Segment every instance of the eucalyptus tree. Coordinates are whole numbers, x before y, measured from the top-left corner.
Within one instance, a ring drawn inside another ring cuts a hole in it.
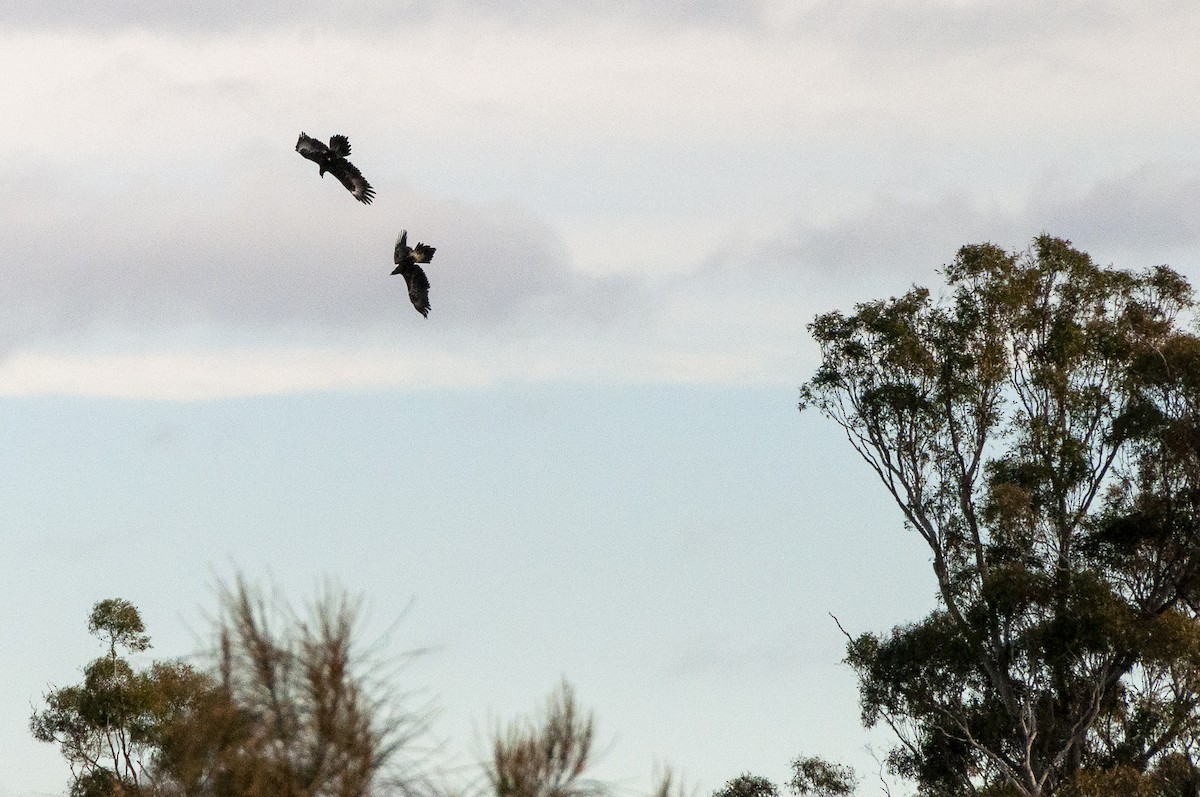
[[[78,797],[113,794],[136,794],[148,788],[154,779],[147,772],[167,726],[193,706],[212,686],[206,676],[182,662],[157,662],[136,670],[126,656],[146,651],[151,645],[137,607],[124,599],[106,599],[95,604],[89,616],[88,630],[105,645],[106,652],[84,667],[82,684],[55,688],[45,695],[45,707],[34,711],[29,726],[36,740],[58,744],[72,771],[71,792]]]
[[[137,608],[123,599],[102,600],[93,607],[88,629],[105,643],[106,653],[85,667],[83,684],[52,689],[31,719],[31,731],[38,740],[58,743],[72,768],[72,797],[134,796],[153,797],[368,797],[425,793],[419,740],[427,730],[427,712],[409,708],[395,678],[396,666],[405,660],[362,645],[358,603],[342,592],[327,590],[304,611],[296,611],[282,598],[271,600],[241,579],[220,589],[221,609],[214,622],[215,648],[202,666],[158,660],[138,669],[125,656],[146,651],[151,645]]]
[[[801,409],[811,406],[835,421],[899,507],[905,525],[928,546],[939,599],[931,615],[883,634],[865,633],[849,640],[847,661],[858,673],[864,723],[889,725],[898,740],[887,759],[892,772],[912,778],[926,795],[1196,794],[1200,685],[1200,342],[1184,325],[1195,307],[1188,282],[1165,265],[1137,273],[1101,266],[1066,241],[1041,235],[1027,251],[1009,252],[991,244],[965,246],[945,269],[946,291],[937,299],[926,288],[817,317],[809,327],[821,350],[820,368],[801,390]]]
[[[719,789],[712,793],[712,797],[779,797],[779,788],[767,778],[749,773],[744,773],[728,781]]]
[[[792,764],[793,775],[785,786],[787,792],[796,797],[848,797],[854,793],[857,783],[857,779],[852,769],[846,766],[830,762],[818,757],[798,757]],[[743,773],[712,793],[712,797],[780,797],[780,788],[767,778],[747,773]]]

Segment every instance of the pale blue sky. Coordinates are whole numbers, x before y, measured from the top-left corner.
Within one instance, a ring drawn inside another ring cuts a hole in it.
[[[253,577],[267,574],[297,597],[309,596],[323,575],[364,594],[377,628],[415,601],[391,637],[396,650],[430,646],[433,650],[409,670],[407,683],[443,708],[437,735],[449,743],[446,764],[477,754],[489,723],[533,708],[562,675],[597,712],[607,750],[600,771],[632,786],[646,784],[655,763],[670,763],[707,788],[750,767],[782,778],[790,759],[803,751],[861,757],[852,675],[837,665],[843,642],[827,612],[862,630],[913,616],[931,604],[924,552],[890,526],[896,517],[827,424],[797,415],[791,389],[557,385],[411,393],[313,394],[182,403],[62,398],[8,399],[0,424],[0,445],[12,454],[0,466],[6,493],[0,523],[17,531],[4,584],[13,638],[34,643],[4,646],[0,667],[10,685],[0,702],[0,744],[46,769],[8,772],[8,788],[50,788],[65,776],[53,749],[26,739],[23,718],[46,682],[73,683],[79,665],[98,652],[83,627],[89,606],[102,597],[122,595],[141,607],[160,656],[194,649],[215,576],[229,576],[235,563]]]
[[[161,656],[186,653],[216,578],[239,566],[303,596],[326,575],[363,594],[381,624],[415,599],[395,644],[435,648],[410,674],[444,709],[438,728],[451,759],[471,756],[488,722],[534,706],[562,675],[574,681],[612,743],[601,773],[644,785],[655,762],[674,764],[704,794],[745,769],[784,779],[791,756],[815,752],[870,767],[856,700],[830,610],[861,631],[916,618],[931,601],[925,554],[831,424],[795,413],[796,389],[816,363],[804,326],[815,313],[929,284],[961,244],[988,240],[1016,249],[1043,231],[1069,238],[1102,262],[1135,269],[1166,263],[1200,277],[1200,102],[1200,7],[1181,1],[843,0],[479,4],[441,0],[344,4],[242,0],[190,6],[128,0],[93,6],[18,0],[0,6],[0,275],[0,515],[5,613],[0,714],[0,760],[0,797],[53,791],[66,780],[54,750],[27,739],[27,714],[48,682],[69,683],[93,651],[83,621],[92,602],[119,594],[143,609]],[[364,207],[292,150],[299,131],[322,138],[345,133],[378,199]],[[416,315],[391,270],[391,246],[400,228],[435,246],[429,319]]]

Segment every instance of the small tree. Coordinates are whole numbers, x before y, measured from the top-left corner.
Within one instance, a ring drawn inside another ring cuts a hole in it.
[[[833,763],[820,758],[811,756],[796,759],[793,763],[793,776],[788,785],[790,791],[799,797],[848,797],[854,793],[857,781],[852,769],[844,765]]]
[[[850,797],[854,792],[857,783],[853,769],[812,756],[798,758],[792,763],[793,775],[786,785],[787,790],[797,797]],[[747,773],[743,774],[729,781],[721,788],[713,792],[712,797],[779,797],[779,788],[767,778]]]
[[[535,721],[517,721],[497,733],[493,741],[492,758],[485,771],[495,797],[594,797],[606,791],[604,784],[582,777],[590,763],[595,735],[595,721],[591,712],[582,712],[577,705],[573,688],[565,680],[549,697],[542,715]],[[669,791],[669,779],[663,788]]]
[[[178,718],[163,734],[153,770],[157,781],[178,795],[283,795],[287,797],[363,797],[412,791],[418,786],[415,761],[402,759],[426,728],[426,714],[407,710],[387,671],[391,664],[358,645],[358,606],[343,592],[329,590],[300,615],[283,599],[270,602],[239,578],[233,586],[220,589],[221,612],[216,623],[217,645],[211,691],[192,713]]]
[[[84,680],[78,685],[53,689],[45,695],[46,708],[33,712],[30,723],[31,733],[40,741],[57,743],[72,769],[71,793],[77,797],[137,793],[148,784],[146,767],[163,734],[164,728],[198,701],[211,685],[207,678],[186,664],[158,662],[143,670],[136,670],[121,654],[143,652],[151,646],[137,608],[121,598],[96,602],[89,618],[88,631],[106,645],[107,653],[84,667]]]
[[[239,578],[234,586],[220,589],[221,611],[216,622],[217,649],[209,672],[176,662],[156,662],[139,671],[120,655],[150,648],[137,608],[122,599],[102,601],[94,607],[88,629],[106,644],[107,654],[86,666],[82,685],[55,689],[46,695],[46,708],[33,713],[30,728],[37,739],[59,743],[73,770],[73,797],[140,794],[167,797],[370,797],[414,791],[421,783],[413,760],[401,760],[425,726],[425,713],[407,710],[386,671],[392,663],[358,647],[357,605],[341,592],[329,591],[313,603],[306,614],[297,614],[282,599],[271,604]]]
[[[779,797],[779,791],[776,785],[766,778],[748,773],[744,773],[729,781],[721,788],[713,792],[712,797]]]

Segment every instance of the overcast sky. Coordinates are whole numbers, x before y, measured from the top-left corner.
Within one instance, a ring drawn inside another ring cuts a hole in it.
[[[602,2],[59,2],[12,0],[0,6],[0,270],[1,529],[15,539],[2,587],[9,643],[0,655],[0,746],[37,766],[0,765],[0,796],[55,793],[67,770],[25,736],[28,711],[48,682],[67,683],[91,654],[82,621],[92,601],[121,594],[144,609],[162,656],[187,653],[213,577],[241,567],[303,593],[327,574],[362,592],[383,620],[408,603],[413,641],[440,650],[412,674],[440,702],[452,756],[469,757],[491,718],[535,705],[562,674],[574,681],[612,739],[605,772],[642,784],[654,762],[673,764],[705,793],[746,769],[784,778],[790,756],[815,752],[869,767],[856,701],[830,611],[867,630],[918,617],[932,594],[924,554],[828,424],[795,413],[796,389],[815,365],[805,325],[815,313],[929,284],[961,244],[988,241],[1019,249],[1042,231],[1070,239],[1104,263],[1139,269],[1166,262],[1195,280],[1200,270],[1199,9],[1193,2],[1044,2],[1001,0]],[[366,207],[292,150],[300,131],[322,139],[344,133],[378,198]],[[390,267],[399,229],[435,246],[429,319],[418,316]]]

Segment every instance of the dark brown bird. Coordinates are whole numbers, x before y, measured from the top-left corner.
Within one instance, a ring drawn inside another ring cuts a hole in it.
[[[332,135],[329,146],[301,132],[295,150],[304,157],[317,163],[321,178],[327,172],[333,174],[361,203],[370,204],[375,194],[374,190],[362,175],[358,168],[347,160],[351,150],[348,138],[343,135]]]
[[[394,275],[399,274],[403,276],[406,282],[410,300],[418,312],[427,317],[431,308],[428,296],[430,284],[425,273],[418,263],[429,263],[436,250],[434,247],[418,242],[415,247],[409,247],[406,242],[407,231],[403,230],[395,245],[394,255],[395,269],[390,273]]]

